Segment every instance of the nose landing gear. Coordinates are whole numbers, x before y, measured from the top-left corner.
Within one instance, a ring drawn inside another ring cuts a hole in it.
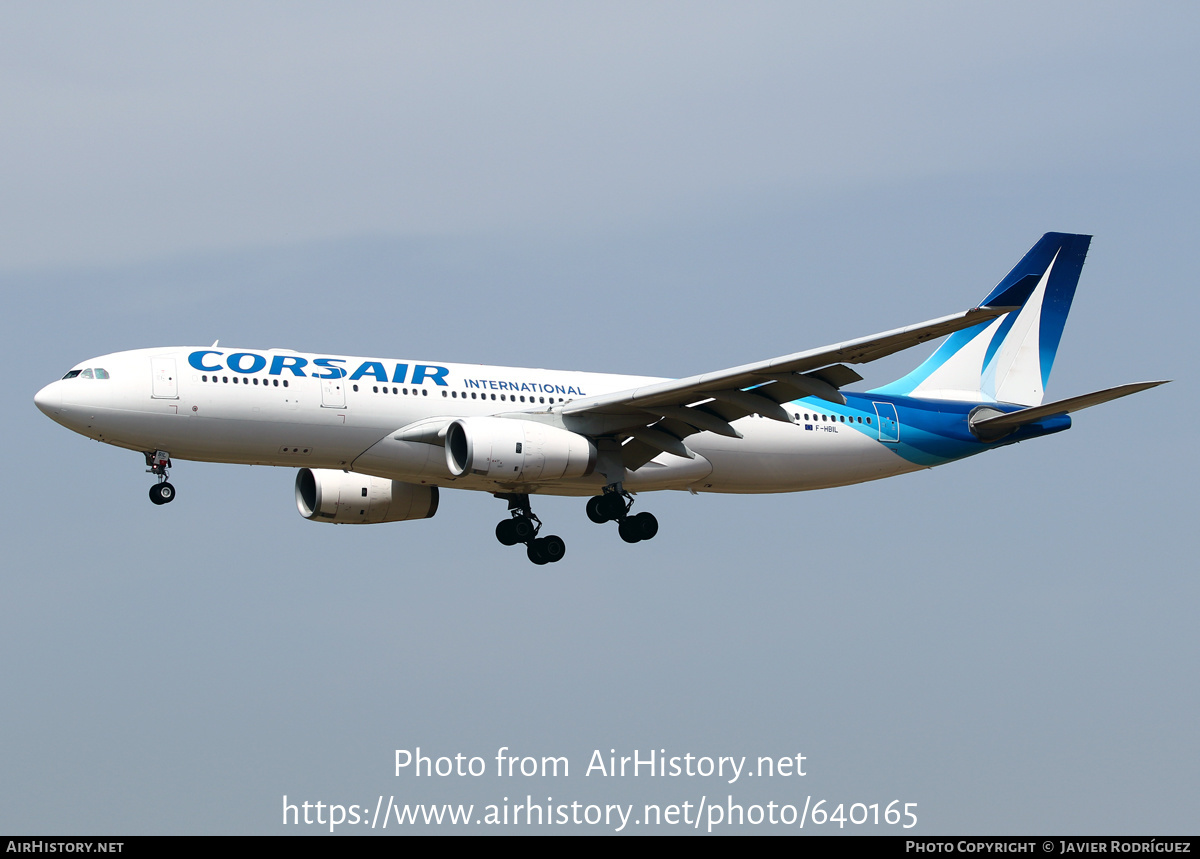
[[[633,497],[622,488],[620,484],[610,484],[604,488],[604,494],[590,498],[586,506],[588,518],[599,525],[609,521],[618,521],[618,530],[621,537],[626,543],[634,543],[651,539],[657,534],[659,526],[656,518],[649,512],[634,514],[629,513],[633,503]]]
[[[164,451],[156,451],[154,452],[145,452],[147,472],[157,475],[158,482],[150,487],[149,493],[150,501],[156,505],[163,505],[174,500],[176,493],[172,484],[167,481],[168,470],[171,465],[171,461],[168,453]]]
[[[530,561],[537,565],[558,562],[565,555],[565,542],[559,537],[555,535],[538,538],[538,534],[542,525],[541,521],[531,510],[528,494],[497,494],[496,497],[507,500],[511,518],[501,521],[496,528],[496,538],[504,545],[509,546],[524,543],[527,547],[527,555]]]

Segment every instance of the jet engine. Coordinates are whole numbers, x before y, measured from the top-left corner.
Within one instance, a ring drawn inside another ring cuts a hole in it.
[[[295,486],[296,501],[300,514],[308,520],[341,524],[359,524],[402,521],[432,517],[436,512],[439,500],[438,487],[413,484],[338,470],[302,468],[298,473]]]
[[[480,416],[457,419],[448,426],[445,436],[446,463],[453,476],[476,475],[493,479],[527,482],[579,477],[591,474],[596,464],[596,447],[585,437],[564,429],[533,421]]]

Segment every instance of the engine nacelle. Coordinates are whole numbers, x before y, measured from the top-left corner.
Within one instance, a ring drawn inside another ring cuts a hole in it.
[[[526,482],[553,480],[586,476],[594,470],[597,454],[595,446],[584,436],[556,427],[528,420],[487,417],[466,417],[454,421],[448,426],[445,436],[446,465],[454,476],[475,475],[493,479]]]
[[[436,512],[439,500],[438,487],[418,485],[338,470],[302,468],[298,473],[295,486],[297,506],[302,516],[313,521],[340,524],[359,524],[402,521],[432,517]]]

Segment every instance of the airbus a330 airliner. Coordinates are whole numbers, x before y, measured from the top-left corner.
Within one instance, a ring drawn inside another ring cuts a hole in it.
[[[144,453],[148,470],[158,477],[149,498],[161,506],[176,496],[167,478],[173,459],[299,467],[294,494],[301,515],[315,522],[378,523],[433,517],[442,487],[487,491],[508,502],[509,514],[495,530],[504,545],[524,544],[534,564],[560,561],[566,549],[562,538],[544,535],[528,500],[532,494],[590,496],[585,511],[593,522],[617,521],[620,538],[631,543],[655,537],[659,524],[650,512],[631,513],[634,493],[668,489],[728,493],[771,493],[818,489],[868,481],[926,468],[1071,427],[1069,413],[1161,384],[1141,381],[1043,405],[1043,396],[1091,237],[1048,232],[975,309],[868,337],[678,380],[574,372],[297,353],[292,350],[172,347],[113,353],[82,362],[35,394],[36,406],[59,424],[90,438]],[[864,393],[840,390],[862,379],[851,367],[948,335],[931,357],[902,379]]]

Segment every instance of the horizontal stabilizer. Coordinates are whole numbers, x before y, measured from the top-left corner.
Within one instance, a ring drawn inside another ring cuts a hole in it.
[[[1123,385],[1009,413],[1002,413],[988,407],[976,411],[970,422],[970,430],[982,441],[998,440],[1025,425],[1048,417],[1066,414],[1142,391],[1165,383],[1171,380],[1157,380]]]

